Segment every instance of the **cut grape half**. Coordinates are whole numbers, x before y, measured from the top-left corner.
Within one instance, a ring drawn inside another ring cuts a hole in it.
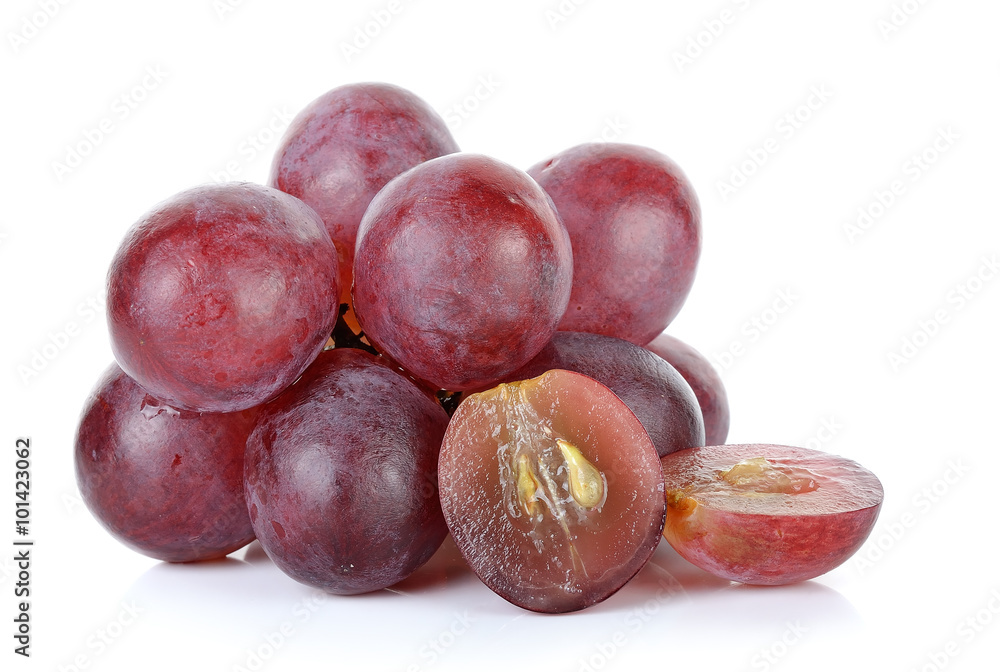
[[[585,375],[554,369],[534,379],[506,384],[468,397],[458,407],[447,429],[439,460],[439,483],[444,518],[456,543],[471,568],[489,588],[515,605],[538,612],[559,613],[582,609],[608,598],[637,573],[655,550],[661,534],[665,511],[659,459],[652,441],[636,417],[610,389]]]
[[[781,585],[814,578],[840,565],[860,547],[871,532],[883,501],[883,488],[874,474],[852,460],[810,449],[767,444],[736,444],[687,449],[662,458],[667,504],[667,520],[663,535],[681,556],[706,571],[728,580],[757,585]]]

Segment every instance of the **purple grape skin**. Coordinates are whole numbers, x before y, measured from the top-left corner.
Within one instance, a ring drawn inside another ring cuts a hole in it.
[[[730,412],[727,394],[722,380],[710,362],[698,351],[676,338],[665,333],[657,337],[645,347],[672,364],[692,387],[701,408],[705,426],[705,445],[714,446],[724,444],[728,435],[730,424]]]
[[[118,249],[109,271],[107,311],[112,349],[123,370],[157,398],[173,406],[195,411],[228,412],[255,406],[275,396],[295,380],[322,349],[337,318],[339,294],[336,250],[316,213],[298,199],[277,190],[247,182],[191,188],[159,204],[133,226]]]
[[[693,283],[701,246],[701,215],[696,193],[679,167],[666,156],[650,148],[620,143],[589,143],[570,148],[530,168],[528,172],[551,197],[572,239],[574,258],[574,286],[568,308],[559,326],[559,330],[593,332],[621,338],[643,346],[664,330],[680,310]]]
[[[572,251],[568,235],[546,194],[522,171],[491,158],[473,154],[456,154],[428,161],[395,178],[374,198],[359,228],[355,260],[354,307],[363,330],[376,347],[409,372],[437,388],[452,390],[475,389],[495,382],[536,355],[553,334],[566,307],[572,283]]]
[[[83,501],[100,524],[125,545],[148,556],[170,562],[189,562],[220,558],[248,544],[255,538],[246,508],[243,487],[244,454],[246,441],[255,424],[257,408],[223,414],[177,410],[157,401],[114,364],[106,370],[85,404],[77,432],[74,453],[76,477]]]
[[[356,83],[337,87],[314,100],[294,118],[284,135],[273,159],[269,184],[301,199],[316,210],[322,219],[338,250],[341,276],[342,302],[349,301],[356,234],[362,217],[374,195],[395,176],[424,161],[460,151],[443,119],[423,100],[401,87],[383,83]]]
[[[507,382],[533,378],[551,369],[565,369],[586,375],[609,387],[637,417],[649,435],[660,457],[682,449],[705,445],[705,431],[698,401],[691,387],[674,367],[651,351],[621,339],[592,333],[559,331],[538,355],[527,364],[506,377]]]
[[[342,348],[326,350],[292,387],[264,407],[259,423],[248,441],[245,472],[246,503],[260,543],[276,565],[295,580],[337,594],[356,594],[383,589],[407,577],[429,559],[447,534],[437,492],[437,457],[449,417],[434,399],[376,357],[360,350]]]

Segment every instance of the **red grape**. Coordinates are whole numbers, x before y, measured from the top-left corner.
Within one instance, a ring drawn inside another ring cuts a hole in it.
[[[112,348],[120,366],[151,394],[169,404],[190,410],[222,412],[250,408],[276,395],[298,377],[323,347],[337,318],[339,292],[336,250],[317,215],[301,201],[278,190],[246,183],[191,188],[156,206],[132,227],[115,255],[109,272],[107,309]]]
[[[733,444],[683,450],[662,458],[668,511],[664,536],[678,553],[697,566],[722,578],[757,585],[781,585],[810,579],[839,566],[859,548],[871,532],[883,501],[883,488],[873,473],[851,460],[809,449],[765,444],[742,445]]]
[[[700,406],[704,421],[705,435],[705,445],[723,445],[729,433],[730,413],[727,394],[722,380],[710,362],[695,349],[676,338],[665,333],[657,337],[645,347],[671,364],[684,378],[692,388]]]
[[[695,192],[680,168],[666,156],[650,148],[618,143],[591,143],[570,148],[530,168],[528,172],[551,197],[572,239],[574,258],[574,284],[568,308],[558,328],[562,330],[601,333],[644,345],[664,330],[679,311],[693,283],[701,245],[700,207]]]
[[[514,604],[533,611],[556,613],[578,610],[606,599],[635,575],[653,553],[661,536],[665,513],[661,465],[654,446],[634,414],[609,388],[581,374],[555,369],[531,380],[506,384],[465,398],[452,417],[441,448],[439,471],[442,508],[451,534],[470,567],[490,589]]]
[[[552,336],[568,301],[572,278],[572,253],[569,239],[546,194],[524,172],[484,155],[456,154],[425,162],[394,179],[374,198],[359,228],[355,261],[354,308],[367,337],[383,352],[415,376],[441,389],[464,390],[490,385],[535,356]]]
[[[254,537],[242,492],[245,442],[255,424],[256,408],[232,413],[200,413],[174,409],[151,396],[113,364],[103,375],[85,405],[76,435],[75,452],[76,475],[82,498],[94,517],[116,538],[141,553],[164,561],[183,562],[220,558],[252,541]]]
[[[326,350],[291,388],[263,408],[260,420],[247,444],[245,479],[247,503],[254,529],[263,548],[279,568],[300,582],[340,595],[380,590],[405,578],[430,558],[447,534],[437,494],[437,456],[448,418],[436,401],[373,355],[349,347]]]

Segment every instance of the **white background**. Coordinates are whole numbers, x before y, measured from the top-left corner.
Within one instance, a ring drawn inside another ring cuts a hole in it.
[[[0,262],[4,318],[0,447],[0,665],[4,670],[593,669],[994,669],[1000,650],[1000,581],[996,518],[998,284],[994,270],[1000,245],[996,210],[1000,56],[996,35],[1000,5],[984,0],[854,0],[822,4],[792,0],[471,2],[427,0],[344,2],[187,0],[165,3],[5,0],[1,14]],[[670,331],[712,357],[726,381],[733,413],[730,441],[807,444],[856,459],[881,476],[887,499],[873,536],[855,559],[817,580],[776,590],[735,587],[689,567],[664,544],[634,582],[598,607],[558,618],[520,611],[484,588],[447,548],[398,590],[352,598],[320,596],[280,574],[255,545],[226,561],[198,567],[161,565],[120,546],[83,509],[75,487],[71,448],[80,407],[111,355],[100,302],[107,265],[126,229],[155,202],[228,171],[238,179],[265,181],[276,136],[290,115],[333,86],[366,79],[394,82],[417,93],[448,118],[460,146],[525,168],[568,146],[602,137],[653,146],[681,164],[701,197],[705,245],[694,289]],[[13,655],[13,447],[22,435],[32,441],[32,658]],[[80,145],[86,153],[69,172],[57,168]],[[861,208],[875,215],[854,232]]]

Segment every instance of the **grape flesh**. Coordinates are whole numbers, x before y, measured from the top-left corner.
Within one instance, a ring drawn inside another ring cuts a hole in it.
[[[601,333],[644,345],[661,333],[678,313],[692,286],[701,247],[700,207],[695,192],[680,168],[665,155],[649,148],[619,143],[592,143],[575,146],[533,166],[527,171],[551,197],[571,237],[574,256],[574,284],[568,308],[559,326],[561,330]]]
[[[882,485],[874,474],[850,459],[805,448],[767,444],[731,444],[687,449],[662,458],[668,512],[664,535],[672,547],[686,560],[719,577],[753,585],[782,585],[811,579],[837,567],[859,549],[872,531],[884,498]]]
[[[115,255],[108,276],[107,314],[113,352],[122,369],[155,397],[175,407],[196,411],[227,412],[253,407],[277,395],[301,374],[327,341],[337,317],[339,289],[336,250],[316,213],[298,199],[274,189],[245,182],[197,187],[181,193],[156,206],[132,227]]]
[[[106,370],[85,405],[78,428],[74,452],[76,476],[83,501],[92,514],[115,538],[140,553],[165,561],[188,562],[220,558],[253,541],[254,534],[246,508],[243,489],[244,452],[246,441],[255,424],[256,408],[227,414],[201,413],[175,409],[155,399],[121,371],[116,364]]]
[[[428,161],[395,178],[374,198],[359,228],[355,260],[354,308],[365,333],[377,348],[408,371],[437,389],[464,390],[489,386],[536,355],[554,333],[568,301],[572,280],[572,252],[567,234],[545,193],[522,171],[491,158],[472,154],[456,154]]]
[[[341,302],[349,303],[355,242],[358,226],[372,198],[393,177],[424,161],[455,152],[459,149],[443,119],[423,100],[401,87],[383,83],[354,83],[333,89],[312,102],[295,117],[284,135],[273,159],[269,184],[303,200],[319,214],[337,248],[340,265],[342,295]]]
[[[555,369],[533,379],[503,385],[465,398],[452,417],[441,448],[439,472],[442,509],[453,539],[472,569],[489,588],[515,605],[538,612],[561,613],[582,609],[608,598],[638,572],[656,548],[663,528],[665,506],[659,457],[645,430],[630,410],[609,388],[581,374]]]
[[[378,358],[358,349],[327,349],[289,390],[264,407],[258,425],[248,441],[245,472],[246,502],[254,529],[264,550],[280,569],[299,582],[337,594],[355,594],[383,589],[407,577],[431,557],[447,533],[437,492],[437,455],[449,417],[434,399]]]

